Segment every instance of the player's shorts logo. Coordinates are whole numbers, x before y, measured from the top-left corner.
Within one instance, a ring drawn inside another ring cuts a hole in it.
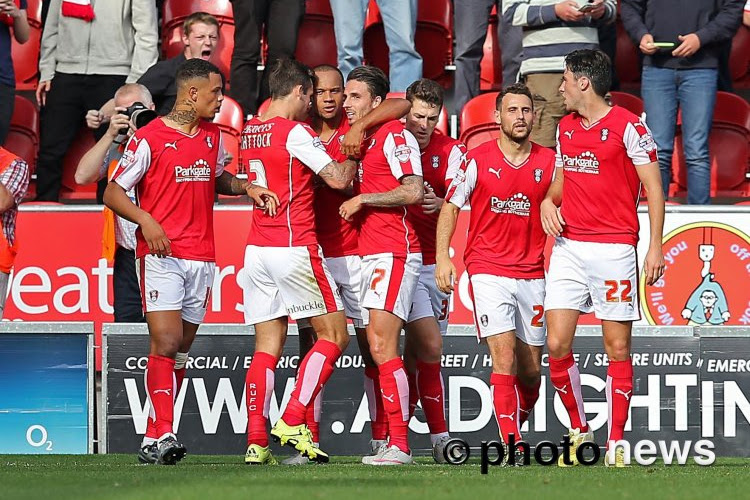
[[[149,298],[149,300],[152,302],[156,302],[158,299],[159,294],[158,290],[151,290],[148,292]]]
[[[642,306],[649,323],[659,325],[688,325],[705,326],[728,325],[746,325],[750,324],[750,275],[750,236],[732,226],[715,222],[698,222],[679,227],[664,237],[663,250],[666,266],[664,276],[652,286],[645,286],[645,276],[641,276],[640,283]]]
[[[480,323],[481,321],[482,326],[487,327],[488,325],[488,317],[486,314],[482,314],[480,318]]]

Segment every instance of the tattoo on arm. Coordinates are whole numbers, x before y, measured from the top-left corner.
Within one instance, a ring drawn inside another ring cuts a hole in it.
[[[355,162],[348,160],[346,162],[340,163],[334,161],[325,166],[318,174],[325,183],[336,189],[345,189],[351,182],[354,176],[354,173],[356,166]]]
[[[228,172],[224,171],[216,180],[215,189],[216,192],[223,195],[240,195],[245,194],[245,183]]]
[[[384,193],[370,193],[361,195],[361,200],[363,204],[372,206],[387,207],[395,207],[421,203],[424,195],[422,176],[410,175],[403,178],[401,186]]]

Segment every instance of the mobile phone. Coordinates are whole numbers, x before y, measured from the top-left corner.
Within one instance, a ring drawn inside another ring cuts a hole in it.
[[[595,7],[592,3],[588,3],[578,8],[578,11],[582,13],[587,13],[595,9]]]
[[[653,45],[658,48],[674,48],[676,44],[673,42],[654,42]]]

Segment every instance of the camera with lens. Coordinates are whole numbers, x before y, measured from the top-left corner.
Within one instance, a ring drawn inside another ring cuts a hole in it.
[[[135,102],[123,112],[130,120],[136,130],[144,126],[157,117],[157,113],[153,110],[150,109],[140,102]],[[125,135],[128,131],[128,128],[119,129],[119,134]]]

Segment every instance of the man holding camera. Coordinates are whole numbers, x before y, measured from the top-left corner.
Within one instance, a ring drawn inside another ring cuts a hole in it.
[[[75,182],[80,185],[92,183],[110,176],[123,154],[126,142],[137,128],[136,123],[143,125],[156,117],[151,94],[145,86],[135,83],[124,85],[117,90],[114,98],[115,112],[105,133],[92,149],[81,158],[75,174]],[[140,290],[135,267],[136,225],[127,220],[115,215],[109,208],[105,208],[103,213],[104,217],[102,256],[114,265],[113,272],[114,318],[115,322],[144,322]],[[135,193],[132,189],[127,193],[131,200],[135,201]],[[131,119],[135,113],[136,121]]]

